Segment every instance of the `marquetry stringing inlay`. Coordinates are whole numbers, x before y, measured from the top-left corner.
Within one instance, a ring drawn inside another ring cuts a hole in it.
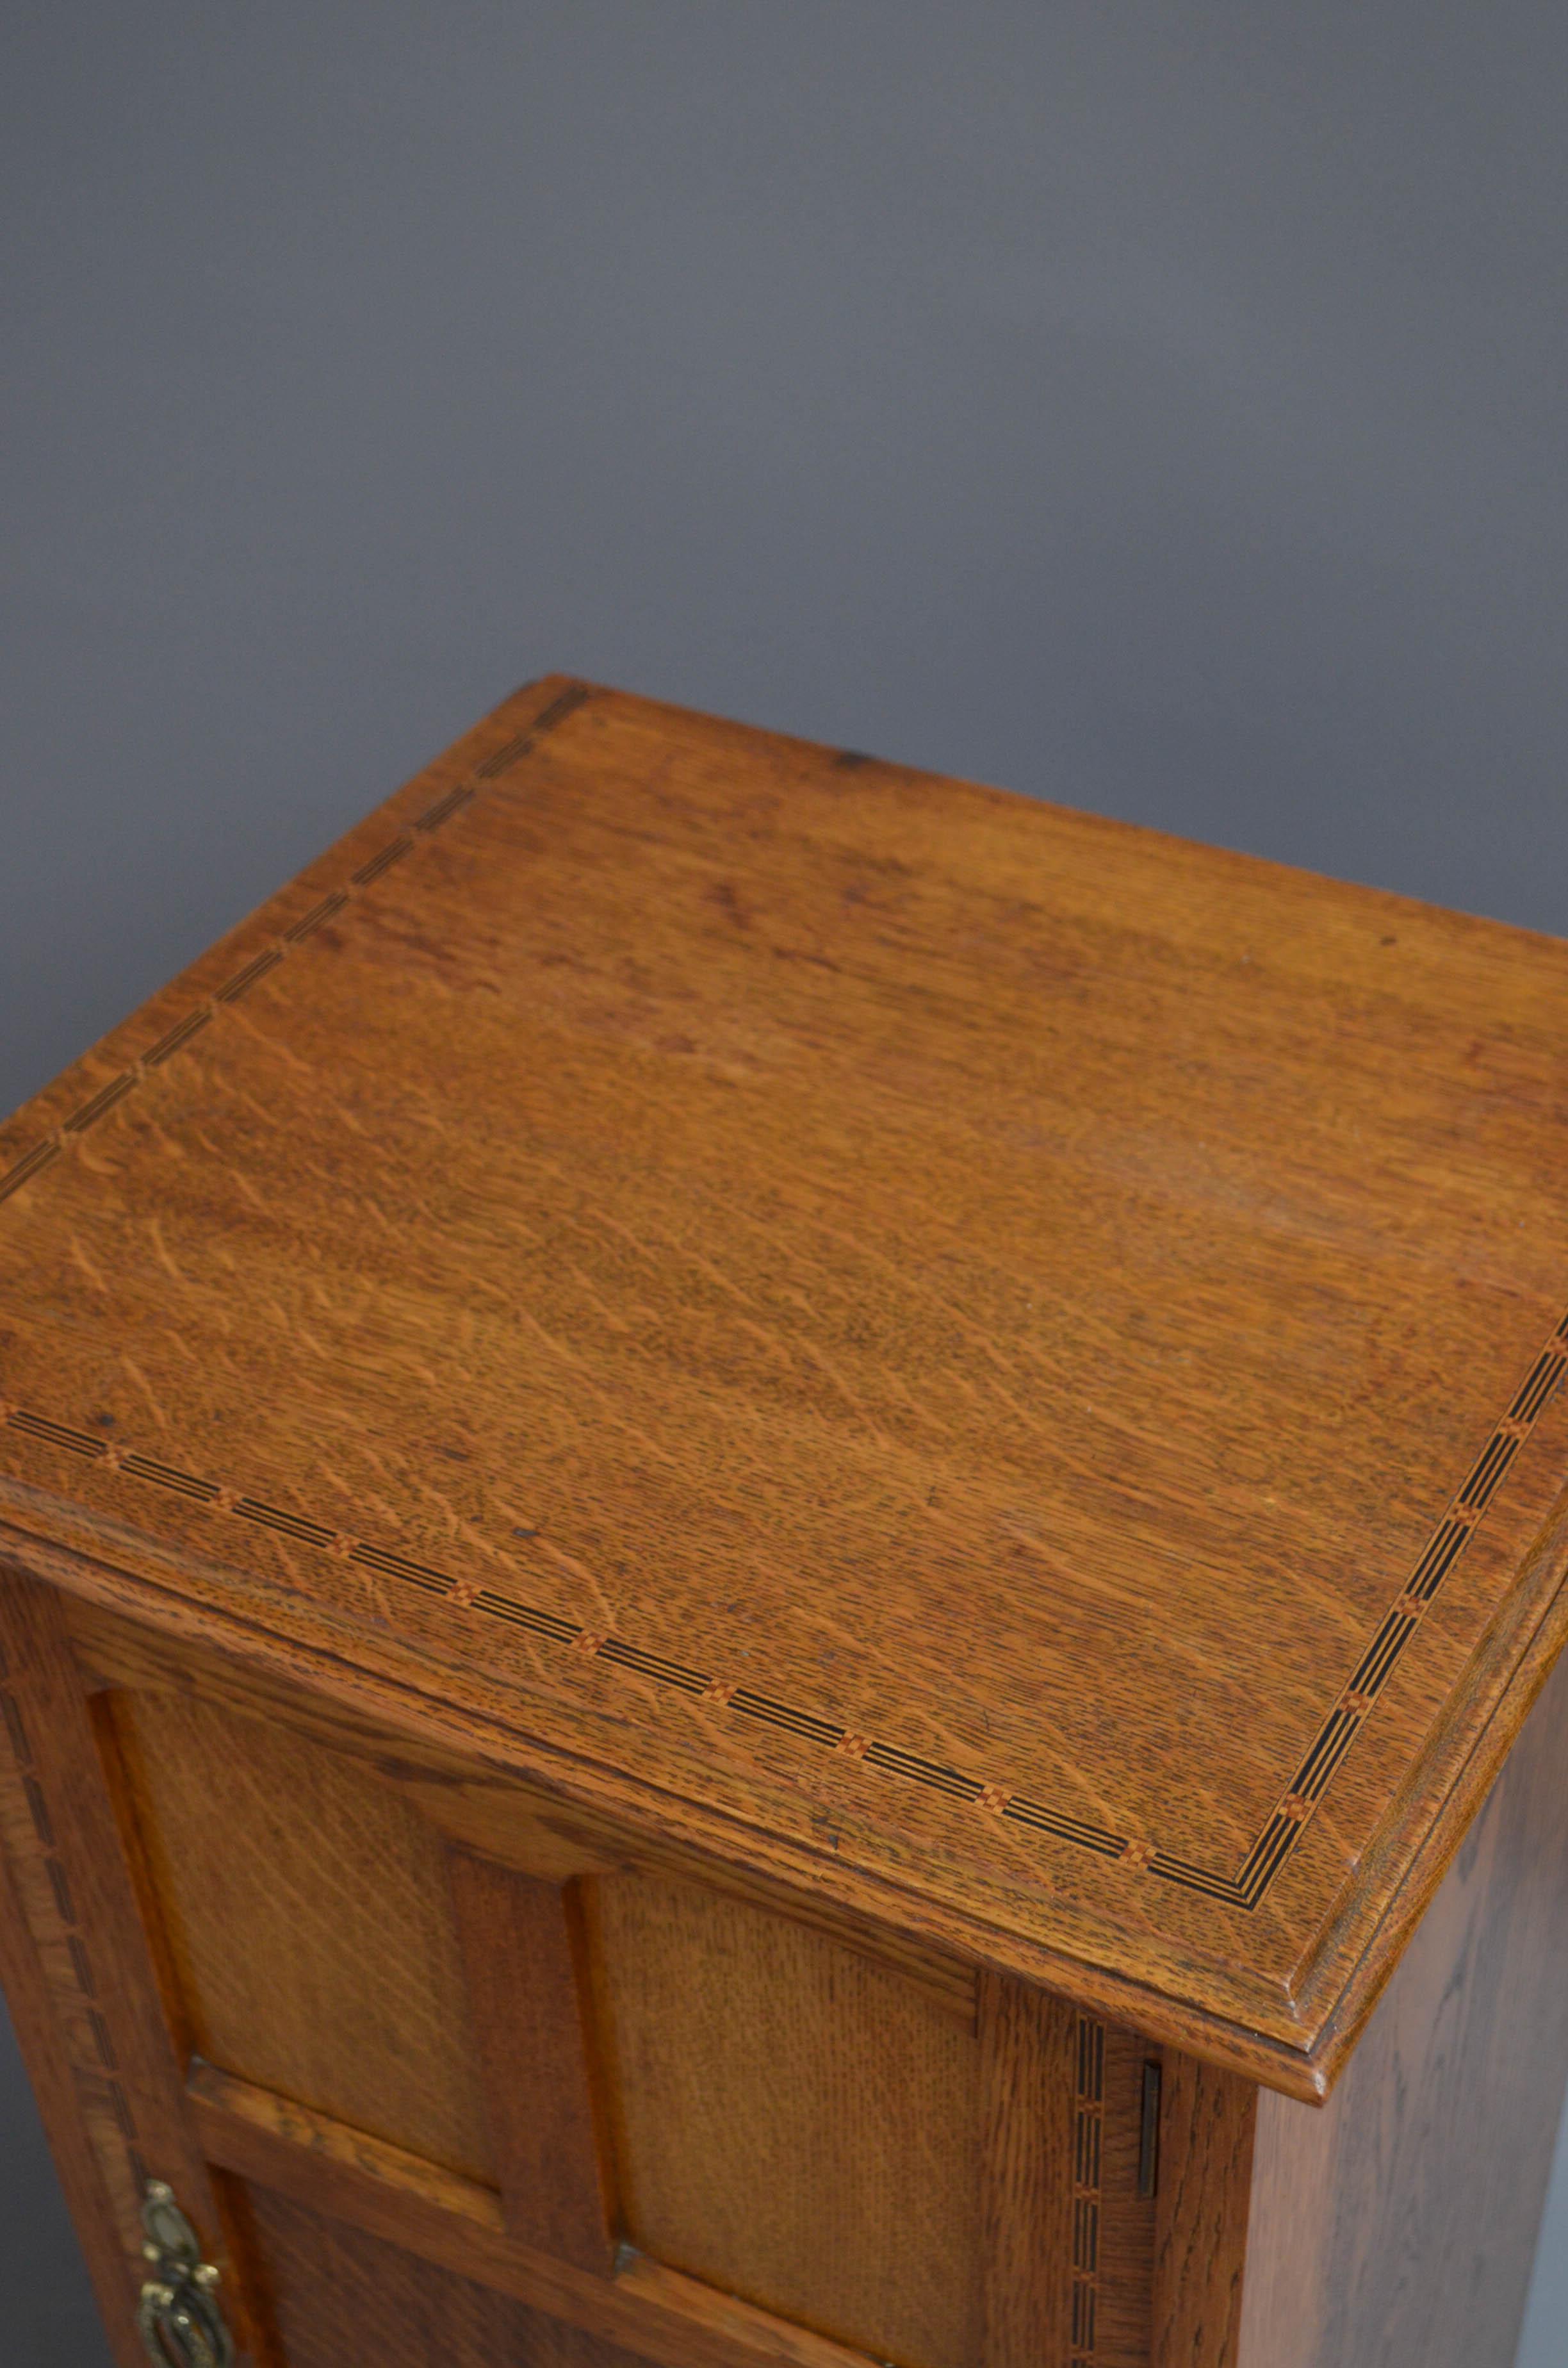
[[[817,1711],[712,1670],[685,1664],[494,1589],[471,1587],[445,1570],[248,1493],[238,1485],[102,1439],[33,1407],[0,1401],[0,1417],[13,1435],[99,1463],[135,1488],[154,1487],[201,1504],[217,1517],[275,1530],[301,1544],[450,1604],[453,1611],[480,1623],[505,1622],[566,1654],[603,1663],[624,1676],[714,1703],[728,1713],[788,1734],[807,1745],[856,1759],[882,1777],[919,1785],[978,1814],[1001,1819],[1244,1912],[1256,1909],[1284,1867],[1442,1588],[1447,1584],[1568,1366],[1567,1314],[1541,1348],[1323,1722],[1261,1831],[1233,1874],[1210,1870],[1162,1850],[1154,1841],[1082,1819],[1019,1793],[1000,1780],[930,1760],[890,1739],[868,1737]],[[591,696],[573,685],[328,894],[0,1177],[0,1203],[39,1177],[153,1074],[460,812]]]

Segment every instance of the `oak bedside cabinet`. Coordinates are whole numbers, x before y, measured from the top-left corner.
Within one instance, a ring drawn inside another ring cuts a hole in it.
[[[556,678],[522,690],[0,1130],[0,1965],[121,2368],[1508,2368],[1568,2063],[1568,1673],[1551,1675],[1568,1614],[1568,947],[1523,932]]]

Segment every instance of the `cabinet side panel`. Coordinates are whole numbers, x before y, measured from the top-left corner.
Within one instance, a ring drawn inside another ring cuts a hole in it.
[[[1568,1656],[1550,1679],[1494,1789],[1427,1912],[1327,2106],[1319,2111],[1267,2092],[1259,2098],[1240,2368],[1372,2368],[1407,2360],[1429,2368],[1503,2367],[1515,2355],[1568,2064]]]
[[[464,2001],[462,1972],[440,1841],[385,1782],[322,1744],[212,1704],[167,1693],[111,1695],[113,1725],[191,2046],[220,2066],[474,2178],[489,2175],[490,2159]]]
[[[613,2136],[627,2235],[643,2252],[823,2333],[915,2368],[971,2368],[979,2340],[981,2231],[981,2080],[975,2026],[933,2002],[928,1993],[806,1927],[682,1883],[627,1875],[589,1885],[589,1915]]]

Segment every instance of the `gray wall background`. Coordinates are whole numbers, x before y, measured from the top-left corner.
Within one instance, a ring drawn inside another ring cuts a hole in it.
[[[1568,929],[1568,667],[1566,12],[1526,0],[1271,0],[1264,6],[972,0],[276,0],[263,11],[12,0],[0,42],[0,304],[5,350],[0,1105],[19,1100],[517,680],[555,666],[1561,932]],[[0,2280],[14,2368],[97,2368],[105,2357],[21,2078],[7,2056],[0,2086]],[[1562,2147],[1520,2368],[1559,2368],[1568,2351],[1568,2144]]]

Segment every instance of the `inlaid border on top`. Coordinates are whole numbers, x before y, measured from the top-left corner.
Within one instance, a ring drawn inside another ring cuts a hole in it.
[[[170,1492],[225,1518],[262,1527],[488,1621],[499,1621],[559,1651],[696,1699],[899,1780],[1244,1911],[1255,1910],[1282,1871],[1434,1602],[1449,1579],[1568,1367],[1567,1312],[1536,1357],[1319,1728],[1294,1775],[1233,1875],[1211,1871],[1139,1838],[1085,1820],[998,1782],[856,1731],[803,1705],[649,1651],[626,1637],[599,1632],[496,1589],[465,1588],[452,1574],[381,1543],[258,1498],[228,1483],[117,1444],[0,1395],[0,1423],[20,1436],[96,1463],[133,1483]],[[517,763],[592,695],[586,686],[573,683],[381,848],[0,1175],[0,1204],[44,1172],[67,1148],[289,957]]]

